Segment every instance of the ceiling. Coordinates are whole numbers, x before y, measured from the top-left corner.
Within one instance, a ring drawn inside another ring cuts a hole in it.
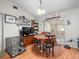
[[[42,0],[43,4],[42,5],[45,10],[46,10],[46,14],[44,15],[50,14],[50,13],[59,11],[66,10],[70,9],[77,8],[79,7],[79,0]],[[24,9],[31,14],[36,17],[40,17],[37,13],[37,9],[38,9],[40,2],[39,4],[39,0],[10,0],[15,3]],[[43,15],[42,14],[42,16],[43,16]]]

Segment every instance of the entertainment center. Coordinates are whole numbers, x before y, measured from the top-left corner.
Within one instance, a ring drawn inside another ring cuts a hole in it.
[[[33,43],[34,30],[32,27],[22,27],[21,35],[22,35],[24,46],[25,47]]]
[[[20,36],[22,36],[24,45],[24,47],[28,47],[26,46],[33,44],[34,39],[33,36],[38,33],[39,29],[38,31],[39,26],[37,25],[39,25],[37,20],[27,20],[28,24],[31,24],[27,26],[21,26],[21,28],[20,33],[21,31]],[[30,27],[30,25],[31,25],[31,26]]]

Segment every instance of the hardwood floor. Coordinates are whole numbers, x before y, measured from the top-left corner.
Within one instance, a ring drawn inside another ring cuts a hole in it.
[[[65,49],[62,45],[61,47],[56,46],[54,49],[54,53],[55,53],[54,57],[50,56],[51,57],[45,57],[39,56],[33,53],[32,48],[31,50],[32,45],[31,45],[27,47],[26,50],[26,51],[19,55],[14,58],[12,58],[6,53],[4,57],[0,58],[1,59],[79,59],[79,49],[75,49],[73,48],[69,49]]]

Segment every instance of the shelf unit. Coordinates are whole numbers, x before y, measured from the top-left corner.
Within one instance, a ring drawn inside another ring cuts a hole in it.
[[[12,57],[14,57],[21,53],[25,51],[25,48],[21,46],[20,45],[20,41],[19,37],[15,36],[17,37],[7,37],[6,40],[6,50],[8,54]]]
[[[34,29],[34,33],[37,33],[39,30],[39,24],[37,20],[32,20],[32,26]]]

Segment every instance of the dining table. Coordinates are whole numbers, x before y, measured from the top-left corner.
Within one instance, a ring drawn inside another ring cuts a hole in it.
[[[48,39],[46,37],[45,35],[35,35],[34,38],[38,40],[41,40],[42,42]]]
[[[34,38],[36,40],[40,40],[41,42],[42,47],[44,43],[44,42],[48,40],[51,40],[52,44],[51,42],[52,46],[53,49],[54,45],[56,45],[56,40],[55,35],[49,34],[44,35],[40,34],[41,35],[35,35]],[[53,50],[53,55],[54,53],[54,48]],[[48,52],[47,51],[47,53],[48,53]]]
[[[47,40],[51,39],[51,40],[54,44],[55,46],[57,44],[56,41],[55,35],[51,34],[41,35],[43,34],[37,34],[39,35],[34,35],[34,39],[39,40],[42,42],[46,41]]]

